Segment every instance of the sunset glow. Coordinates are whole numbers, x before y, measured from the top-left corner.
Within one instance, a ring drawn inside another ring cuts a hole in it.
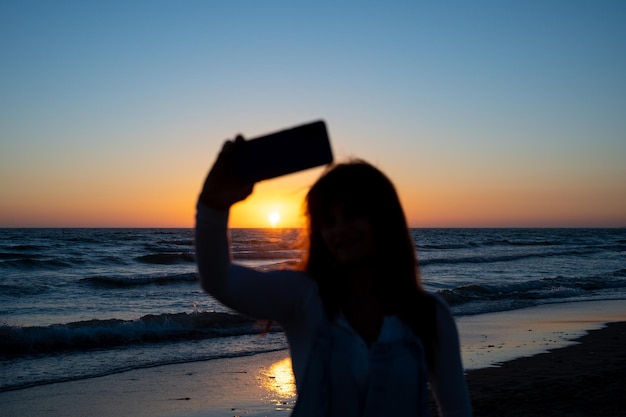
[[[323,171],[323,168],[317,168],[298,173],[262,182],[255,185],[253,193],[245,200],[234,205],[231,210],[229,226],[238,228],[255,227],[266,227],[299,228],[304,227],[304,200],[310,185],[314,183]],[[276,221],[275,227],[272,223],[272,219]],[[273,216],[271,221],[270,216]]]
[[[280,220],[280,213],[276,212],[272,212],[268,217],[268,219],[272,227],[276,227],[278,223]]]
[[[6,0],[0,12],[0,36],[3,54],[0,82],[0,227],[193,227],[197,194],[224,141],[241,134],[248,138],[319,119],[325,119],[336,159],[362,158],[380,168],[396,184],[411,227],[626,227],[626,120],[622,112],[626,88],[622,75],[626,72],[626,3],[615,0],[457,4],[408,2],[400,4],[338,4],[246,3],[246,8],[230,2],[84,2],[69,0],[60,8],[55,2]],[[324,169],[320,168],[257,184],[253,195],[232,207],[230,227],[302,227],[304,195]]]

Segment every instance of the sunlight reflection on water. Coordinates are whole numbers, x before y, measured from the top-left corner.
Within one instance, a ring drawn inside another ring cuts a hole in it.
[[[296,396],[296,388],[295,381],[292,370],[292,365],[290,357],[289,357],[274,363],[265,371],[261,373],[266,377],[260,379],[261,386],[271,393],[283,398],[290,398]]]

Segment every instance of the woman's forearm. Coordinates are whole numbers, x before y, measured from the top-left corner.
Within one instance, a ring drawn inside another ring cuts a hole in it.
[[[218,299],[225,297],[227,293],[229,267],[231,263],[227,231],[228,217],[228,210],[218,210],[210,208],[200,202],[197,206],[195,235],[196,255],[200,285],[205,291]]]

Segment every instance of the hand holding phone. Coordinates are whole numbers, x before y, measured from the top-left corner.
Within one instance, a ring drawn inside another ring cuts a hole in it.
[[[218,210],[226,210],[233,204],[244,199],[252,192],[254,184],[245,184],[238,180],[236,173],[235,166],[237,148],[244,143],[244,138],[239,136],[233,141],[226,141],[217,157],[206,178],[198,200],[208,207]]]

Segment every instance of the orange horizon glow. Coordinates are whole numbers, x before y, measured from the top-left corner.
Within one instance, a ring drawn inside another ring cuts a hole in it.
[[[440,213],[422,213],[422,216],[415,216],[407,218],[409,228],[626,228],[626,221],[618,216],[599,218],[582,218],[577,216],[547,217],[538,215],[534,216],[518,217],[509,216],[500,218],[486,214],[479,217],[455,216],[445,217]],[[79,215],[68,218],[66,213],[50,216],[45,219],[39,220],[30,218],[24,215],[15,215],[9,220],[1,222],[0,228],[194,228],[194,210],[189,210],[184,217],[172,218],[169,214],[161,213],[154,213],[148,217],[145,213],[136,213],[115,219],[94,217],[89,215]],[[254,209],[241,206],[232,209],[228,228],[253,228],[257,229],[270,228],[280,229],[301,228],[305,227],[304,219],[291,222],[280,220],[274,227],[267,218],[264,210],[252,217],[246,216],[246,211]]]
[[[542,227],[626,227],[626,193],[615,193],[610,188],[592,187],[577,188],[573,185],[544,181],[531,187],[513,179],[495,179],[489,182],[482,178],[468,178],[468,182],[441,181],[402,177],[393,172],[388,175],[395,183],[403,205],[409,227],[419,228]],[[194,171],[186,174],[191,180],[181,176],[168,182],[158,178],[146,189],[123,189],[123,179],[117,180],[119,187],[96,182],[91,190],[77,182],[57,183],[55,187],[43,190],[33,187],[33,191],[20,190],[12,200],[0,199],[0,227],[43,227],[168,228],[191,228],[194,224],[196,198],[201,186],[202,175]],[[301,228],[305,227],[304,200],[308,190],[324,170],[319,168],[257,184],[251,196],[232,207],[229,222],[230,228]],[[269,219],[273,212],[280,217],[273,225]]]
[[[531,198],[523,193],[509,193],[506,197],[476,192],[473,198],[449,192],[430,193],[426,191],[419,193],[405,193],[403,204],[409,227],[422,228],[540,227],[600,227],[619,228],[626,227],[626,219],[618,204],[603,205],[597,200],[581,198],[563,193],[553,198]],[[69,200],[16,204],[10,210],[0,204],[0,227],[30,227],[35,228],[58,227],[151,228],[191,228],[194,224],[196,197],[179,195],[177,199],[171,198],[164,201],[155,197],[146,197],[117,201],[108,199],[73,202]],[[268,182],[256,186],[256,190],[248,199],[232,206],[229,218],[229,228],[303,228],[305,224],[303,200],[307,189],[299,187],[275,185]],[[269,220],[272,215],[280,216],[274,224]]]

